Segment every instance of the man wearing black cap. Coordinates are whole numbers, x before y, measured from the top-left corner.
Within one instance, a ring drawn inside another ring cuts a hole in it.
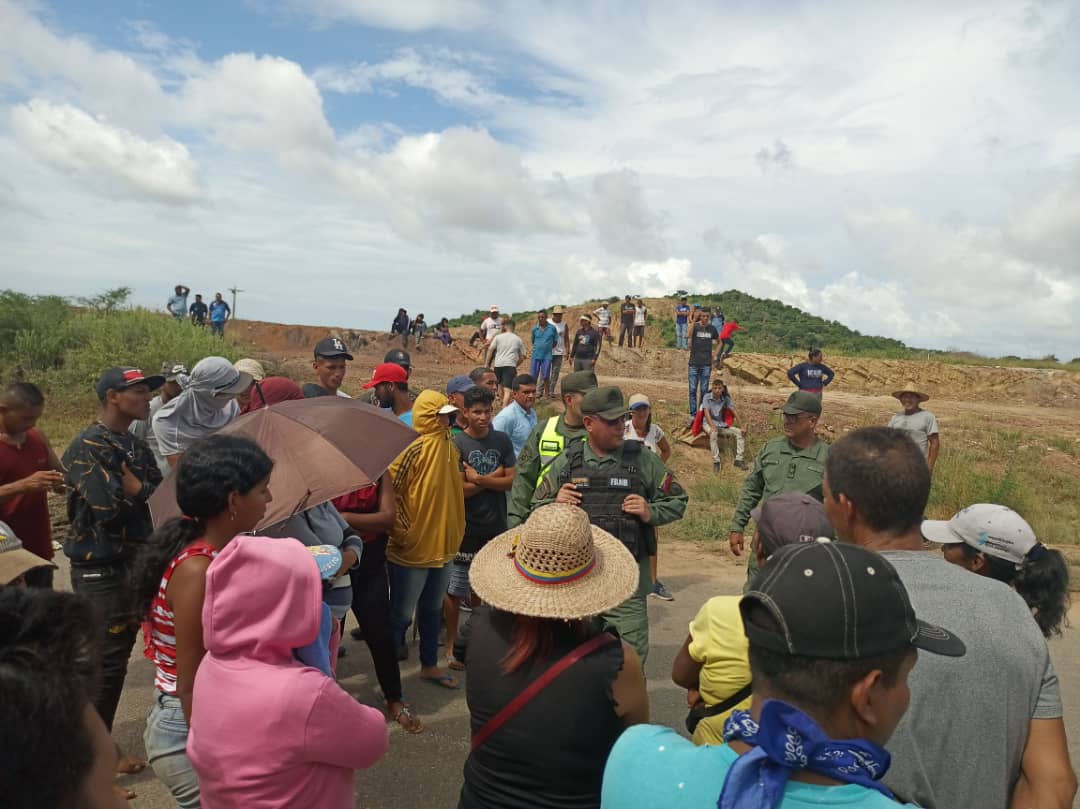
[[[656,527],[678,520],[683,516],[688,502],[687,494],[656,453],[642,450],[643,442],[624,441],[626,420],[630,411],[618,387],[592,389],[583,396],[580,407],[587,439],[571,443],[551,464],[535,492],[532,504],[533,509],[555,502],[579,506],[588,513],[591,522],[619,538],[633,554],[639,565],[639,586],[634,595],[613,611],[602,616],[638,653],[644,665],[649,649],[646,597],[654,590],[649,557],[656,554]]]
[[[336,337],[327,337],[319,340],[314,349],[313,368],[319,380],[318,384],[308,383],[303,386],[304,396],[308,398],[320,396],[335,395],[345,398],[352,398],[340,388],[347,371],[347,361],[352,361],[353,357],[348,351],[343,341]]]
[[[518,455],[515,479],[512,487],[508,517],[508,527],[514,527],[525,521],[531,511],[534,492],[541,479],[545,476],[550,465],[562,452],[566,445],[585,437],[586,433],[580,408],[584,395],[597,387],[596,375],[591,371],[577,371],[564,377],[561,384],[561,395],[565,411],[560,415],[550,417],[535,427]]]
[[[707,600],[691,623],[689,633],[672,666],[672,681],[688,690],[688,703],[697,722],[692,729],[689,718],[687,724],[695,744],[724,744],[723,732],[726,721],[734,709],[748,709],[752,687],[746,639],[739,611],[740,596],[720,595]],[[751,513],[756,525],[753,546],[759,568],[763,568],[776,551],[787,545],[813,542],[832,537],[834,531],[821,502],[805,493],[784,492],[774,496]]]
[[[808,492],[820,500],[828,445],[816,436],[816,426],[821,413],[821,400],[812,394],[798,391],[791,394],[781,409],[785,436],[772,439],[763,446],[755,460],[752,470],[745,480],[730,527],[729,545],[734,555],[741,556],[743,551],[745,527],[755,506],[782,491]],[[748,580],[757,572],[756,560],[752,554],[748,560]]]
[[[897,807],[896,798],[881,781],[891,763],[884,747],[907,709],[909,676],[921,654],[959,657],[965,653],[965,643],[946,629],[919,621],[895,569],[880,555],[858,547],[829,542],[790,545],[777,551],[740,602],[740,613],[748,641],[753,694],[750,711],[736,711],[728,723],[727,744],[697,747],[668,728],[640,724],[625,731],[613,748],[605,769],[601,806],[620,809],[667,807],[767,807],[782,809],[814,805],[888,809]],[[979,770],[979,762],[952,760],[950,767]]]
[[[63,455],[70,533],[63,549],[70,561],[72,589],[95,603],[102,619],[101,649],[102,669],[101,687],[93,703],[110,731],[126,676],[127,664],[138,630],[138,618],[133,612],[126,578],[137,548],[154,530],[147,501],[163,478],[148,444],[128,432],[132,421],[148,419],[151,393],[165,384],[164,376],[145,376],[139,368],[109,368],[97,382],[96,391],[103,408],[97,421],[75,438]],[[141,762],[129,759],[121,762],[122,771],[137,771]]]
[[[824,506],[841,540],[879,551],[895,567],[920,615],[932,621],[946,621],[964,638],[969,652],[962,661],[921,660],[910,681],[910,709],[889,744],[895,765],[885,780],[896,792],[921,805],[945,809],[965,807],[1072,807],[1077,784],[1070,761],[1057,675],[1044,638],[1023,599],[1011,588],[947,562],[940,554],[923,551],[924,515],[931,487],[931,475],[922,452],[905,431],[881,426],[856,430],[836,442],[830,450],[824,484]],[[820,615],[818,603],[811,612]]]

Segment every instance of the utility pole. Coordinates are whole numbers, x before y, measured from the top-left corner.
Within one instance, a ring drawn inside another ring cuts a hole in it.
[[[232,294],[232,300],[231,315],[234,319],[236,317],[237,305],[237,297],[238,293],[245,291],[238,288],[234,286],[234,287],[228,289]]]

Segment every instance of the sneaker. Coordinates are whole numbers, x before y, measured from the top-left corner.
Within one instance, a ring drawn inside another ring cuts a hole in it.
[[[350,635],[353,640],[358,641],[363,641],[365,638],[364,633],[362,627],[356,627],[350,630]]]
[[[740,469],[746,470],[748,467],[744,460],[737,460],[734,462],[734,466]]]
[[[654,586],[651,595],[665,601],[673,601],[674,597],[661,581],[658,580],[654,582]]]
[[[713,465],[713,472],[716,473],[720,473],[721,469],[721,463],[714,460]]]

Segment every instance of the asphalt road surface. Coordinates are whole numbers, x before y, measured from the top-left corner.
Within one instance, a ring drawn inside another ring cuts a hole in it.
[[[415,644],[408,662],[401,664],[405,694],[426,727],[423,733],[412,737],[393,723],[390,727],[390,751],[376,767],[356,775],[356,807],[366,809],[413,809],[419,805],[451,809],[457,805],[463,764],[468,752],[469,729],[464,690],[450,691],[419,680]],[[705,552],[687,543],[661,547],[660,576],[677,598],[673,603],[649,598],[651,650],[647,666],[652,721],[681,729],[686,710],[685,693],[670,681],[671,662],[686,635],[688,624],[702,603],[713,595],[738,593],[746,576],[744,569],[733,566],[727,558]],[[153,693],[153,666],[141,655],[141,639],[132,657],[125,690],[114,727],[114,736],[127,751],[143,754],[142,736]],[[1080,627],[1051,642],[1052,655],[1061,679],[1072,760],[1080,770]],[[379,707],[381,703],[367,647],[346,637],[347,656],[338,662],[340,684],[362,702]],[[149,769],[138,775],[124,777],[121,782],[136,789],[138,797],[129,804],[136,809],[170,809],[173,805],[166,791]],[[65,586],[68,573],[60,558],[63,569],[57,575],[58,586]],[[1073,613],[1080,622],[1080,608]]]

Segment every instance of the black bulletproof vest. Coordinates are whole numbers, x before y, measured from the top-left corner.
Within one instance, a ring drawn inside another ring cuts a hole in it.
[[[588,513],[591,523],[616,536],[638,560],[656,553],[656,530],[635,516],[622,512],[622,503],[627,495],[637,494],[647,498],[647,493],[642,481],[637,459],[644,445],[637,441],[627,441],[623,444],[621,462],[615,467],[604,470],[589,469],[584,462],[585,441],[572,443],[564,452],[568,462],[560,474],[559,484],[574,483],[582,495],[581,508]]]

